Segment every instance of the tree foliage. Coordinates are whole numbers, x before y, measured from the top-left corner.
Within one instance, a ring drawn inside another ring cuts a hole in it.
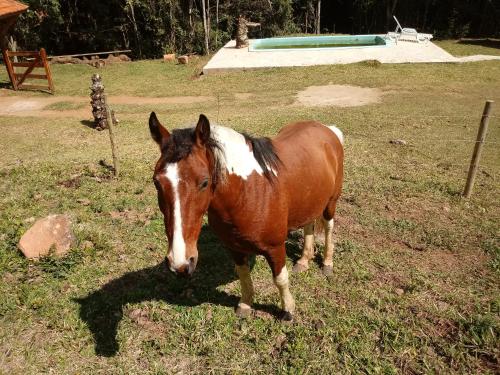
[[[201,1],[205,1],[208,24],[210,50],[217,50],[233,36],[238,16],[242,15],[249,20],[261,23],[261,27],[252,31],[254,37],[267,37],[299,32],[315,32],[318,0],[108,0],[104,1],[86,0],[24,0],[31,8],[19,18],[14,36],[22,49],[37,49],[43,46],[52,54],[64,54],[121,49],[131,49],[136,57],[157,57],[167,52],[185,53],[189,52],[204,53],[204,32]],[[359,34],[368,33],[384,33],[396,27],[391,14],[396,14],[403,25],[434,34],[438,37],[457,37],[500,36],[497,20],[500,16],[500,0],[330,0],[321,2],[320,32]]]

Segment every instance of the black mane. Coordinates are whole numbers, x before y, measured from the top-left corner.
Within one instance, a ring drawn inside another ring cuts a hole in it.
[[[174,129],[169,138],[162,148],[162,158],[164,163],[175,163],[189,156],[196,141],[195,128],[187,128],[183,129]],[[247,144],[251,145],[252,151],[255,158],[262,169],[265,177],[271,182],[274,176],[274,172],[277,172],[281,162],[274,149],[274,147],[270,139],[266,137],[260,138],[253,137],[245,133],[242,133]],[[223,150],[218,141],[211,135],[205,145],[211,152],[214,158],[212,175],[215,185],[224,178],[223,161],[219,160]]]
[[[195,142],[195,137],[194,128],[187,128],[185,129],[174,129],[171,134],[169,138],[162,148],[162,154],[164,158],[166,163],[175,163],[187,157],[191,152],[193,146]]]
[[[280,165],[281,161],[276,153],[273,145],[271,139],[267,137],[263,137],[259,138],[251,136],[245,133],[242,133],[247,143],[251,143],[253,154],[258,163],[261,167],[266,178],[271,181],[274,175],[274,172],[277,172]]]

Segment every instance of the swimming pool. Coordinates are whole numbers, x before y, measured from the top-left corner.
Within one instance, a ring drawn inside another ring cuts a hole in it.
[[[323,36],[301,37],[291,37],[273,38],[259,39],[251,41],[249,47],[249,51],[253,52],[268,51],[299,50],[316,50],[321,49],[330,50],[334,49],[386,47],[393,42],[380,35],[347,35],[345,36]]]

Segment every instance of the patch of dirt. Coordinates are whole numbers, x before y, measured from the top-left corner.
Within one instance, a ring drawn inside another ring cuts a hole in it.
[[[324,86],[311,86],[302,91],[297,94],[297,100],[296,104],[308,106],[329,106],[348,107],[361,106],[381,102],[383,91],[377,88],[367,88],[355,86],[343,85],[328,85]]]
[[[109,213],[112,219],[118,220],[122,220],[130,222],[139,222],[145,224],[143,225],[147,225],[150,223],[150,219],[154,216],[153,208],[147,208],[145,211],[141,212],[134,210],[129,209],[122,211],[110,211]]]
[[[251,93],[235,93],[234,96],[237,100],[247,100],[253,97],[255,95]]]
[[[17,116],[61,117],[83,117],[88,118],[91,114],[89,97],[67,96],[34,97],[14,96],[5,96],[1,95],[0,115]],[[205,102],[214,99],[209,96],[190,96],[168,97],[145,97],[123,96],[110,96],[110,101],[111,105],[118,104],[144,105],[149,104],[187,104]],[[89,108],[74,110],[45,110],[44,108],[52,104],[60,102],[65,102],[89,104]]]

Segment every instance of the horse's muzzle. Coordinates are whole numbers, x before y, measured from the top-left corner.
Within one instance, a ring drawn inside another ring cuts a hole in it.
[[[174,266],[168,256],[166,258],[166,262],[169,269],[175,274],[180,277],[190,277],[193,273],[196,267],[197,261],[197,257],[190,257],[188,261],[185,263],[179,266]]]

